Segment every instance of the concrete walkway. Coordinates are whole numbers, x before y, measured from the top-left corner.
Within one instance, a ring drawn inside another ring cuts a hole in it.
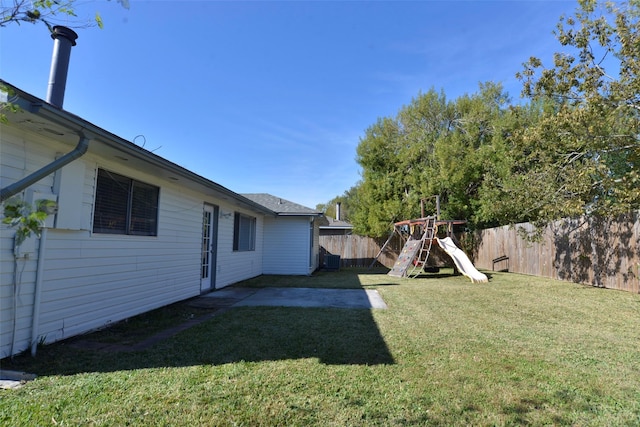
[[[386,304],[376,290],[354,289],[295,288],[229,288],[211,292],[200,297],[204,300],[210,299],[219,299],[232,302],[231,307],[250,306],[274,306],[297,307],[320,307],[374,309],[387,309]]]
[[[21,387],[29,381],[31,381],[36,378],[36,375],[17,371],[7,370],[0,370],[0,389],[16,389]]]

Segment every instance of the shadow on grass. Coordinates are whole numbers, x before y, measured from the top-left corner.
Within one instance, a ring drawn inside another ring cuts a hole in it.
[[[462,277],[462,274],[458,273],[448,272],[442,272],[438,273],[423,273],[419,274],[416,278],[421,279],[429,279],[433,280],[438,279],[445,279],[455,277]],[[488,280],[491,281],[493,275],[489,272],[483,270],[482,272],[486,275]]]
[[[421,279],[443,279],[453,277],[460,276],[460,274],[448,273],[424,273],[424,272],[419,274],[416,278]]]
[[[25,371],[41,376],[56,375],[69,375],[86,372],[107,372],[138,369],[163,368],[301,359],[316,359],[321,363],[329,365],[366,365],[395,364],[394,360],[377,326],[371,310],[364,309],[280,307],[237,307],[216,315],[205,321],[140,351],[113,351],[114,346],[98,349],[77,346],[78,338],[41,347],[36,358],[20,356],[11,361],[3,361],[3,368]],[[262,276],[251,280],[274,286],[296,283],[301,286],[317,283],[316,278],[298,278],[296,282],[290,278]],[[340,274],[339,287],[362,289],[356,274]],[[99,340],[99,334],[80,337],[85,341]],[[320,275],[320,282],[326,281]]]
[[[353,309],[271,307],[243,307],[232,309],[207,321],[141,351],[116,351],[80,349],[71,340],[41,347],[36,358],[28,356],[18,356],[12,361],[3,361],[3,369],[12,369],[34,373],[39,376],[64,375],[91,372],[111,372],[125,370],[181,367],[203,365],[218,365],[230,363],[256,362],[311,358],[328,365],[367,365],[394,364],[394,359],[381,335],[369,310]]]
[[[160,345],[160,349],[173,353],[183,346],[195,347],[200,362],[215,364],[243,361],[268,361],[288,359],[314,358],[325,364],[363,364],[367,365],[386,364],[393,364],[394,360],[371,315],[371,310],[355,309],[337,309],[327,308],[315,309],[293,308],[239,308],[182,335]]]

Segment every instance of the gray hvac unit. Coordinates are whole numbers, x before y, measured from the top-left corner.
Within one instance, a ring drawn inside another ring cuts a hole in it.
[[[326,269],[331,270],[339,270],[340,266],[340,255],[326,255],[325,257],[325,261]]]

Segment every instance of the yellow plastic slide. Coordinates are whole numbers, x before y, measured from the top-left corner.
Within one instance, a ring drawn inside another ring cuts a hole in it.
[[[465,276],[471,279],[472,283],[483,283],[488,282],[487,276],[477,270],[468,257],[453,241],[449,236],[443,239],[437,239],[439,245],[453,260],[459,271]]]

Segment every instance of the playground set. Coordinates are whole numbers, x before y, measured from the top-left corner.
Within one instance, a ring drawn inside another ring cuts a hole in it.
[[[436,196],[436,215],[430,216],[424,216],[424,199],[421,203],[422,217],[415,219],[405,220],[394,223],[394,229],[371,265],[372,267],[396,234],[398,234],[405,243],[403,248],[388,275],[396,277],[402,277],[415,278],[423,272],[434,272],[434,267],[427,266],[427,261],[435,243],[452,258],[456,269],[474,283],[488,282],[487,276],[477,270],[469,258],[460,247],[459,243],[453,232],[454,225],[466,225],[466,220],[440,220],[439,198]],[[438,234],[440,226],[445,228],[446,237],[439,239]]]

